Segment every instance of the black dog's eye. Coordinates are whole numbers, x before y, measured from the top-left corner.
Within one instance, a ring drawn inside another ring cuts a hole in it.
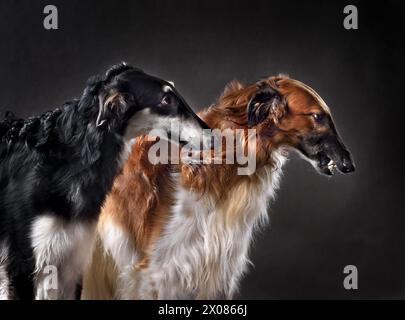
[[[164,95],[161,101],[161,105],[170,105],[172,101],[172,99],[170,95],[166,94],[167,95]]]
[[[312,116],[313,117],[315,121],[319,122],[323,120],[325,115],[322,113],[313,113]]]

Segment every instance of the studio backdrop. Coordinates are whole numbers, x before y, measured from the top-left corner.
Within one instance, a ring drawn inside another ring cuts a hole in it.
[[[263,77],[283,73],[300,80],[316,89],[333,111],[335,122],[356,163],[356,172],[350,175],[336,175],[330,179],[315,173],[310,165],[293,155],[285,167],[281,187],[269,208],[270,223],[256,235],[250,254],[252,264],[242,282],[236,298],[256,299],[293,298],[405,298],[405,236],[403,142],[404,105],[403,58],[405,6],[402,1],[386,1],[373,4],[368,1],[193,1],[185,0],[165,1],[100,1],[80,0],[26,1],[1,0],[0,5],[0,112],[9,110],[22,117],[38,114],[61,105],[64,101],[80,96],[87,78],[120,61],[125,61],[150,73],[174,82],[195,111],[205,108],[216,100],[227,83],[234,79],[249,84]],[[46,29],[44,7],[51,4],[58,9],[57,29]],[[346,266],[355,266],[358,274],[358,289],[347,289],[344,285]],[[344,24],[346,5],[354,5],[358,11],[357,28],[347,29]]]

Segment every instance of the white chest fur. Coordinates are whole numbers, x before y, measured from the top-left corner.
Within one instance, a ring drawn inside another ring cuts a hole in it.
[[[30,236],[35,258],[36,268],[35,272],[36,278],[36,299],[74,299],[76,286],[86,267],[90,260],[95,234],[95,223],[71,222],[67,222],[52,215],[45,215],[38,218],[33,222]]]
[[[159,298],[166,299],[175,299],[179,298],[196,299],[231,298],[237,289],[240,278],[245,271],[249,262],[248,252],[254,229],[263,221],[267,220],[267,208],[269,200],[273,197],[279,181],[280,170],[272,172],[267,167],[260,172],[260,182],[253,187],[249,183],[230,187],[229,196],[225,202],[220,205],[208,197],[201,198],[186,190],[180,189],[177,194],[177,204],[173,209],[173,215],[162,236],[158,241],[152,255],[151,264],[151,273],[152,283],[155,283]]]
[[[176,194],[176,204],[172,209],[171,216],[160,237],[152,248],[148,268],[143,269],[133,268],[130,277],[127,272],[121,273],[121,278],[132,279],[120,288],[118,297],[136,299],[143,298],[150,299],[154,298],[163,299],[195,299],[232,298],[238,287],[239,280],[249,264],[248,252],[255,227],[267,220],[268,203],[278,187],[284,158],[279,156],[278,169],[270,168],[261,168],[255,183],[243,183],[239,185],[230,187],[226,201],[220,205],[208,196],[200,197],[180,187]]]

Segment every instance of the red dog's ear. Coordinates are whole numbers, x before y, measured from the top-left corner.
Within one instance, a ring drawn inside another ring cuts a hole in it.
[[[259,124],[270,117],[273,123],[278,124],[286,112],[287,106],[285,101],[281,95],[276,90],[269,86],[265,86],[267,87],[260,88],[251,99],[248,104],[247,108],[248,116],[248,123],[249,127],[255,126]]]

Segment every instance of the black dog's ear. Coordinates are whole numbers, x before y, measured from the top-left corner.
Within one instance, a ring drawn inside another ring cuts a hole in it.
[[[109,122],[113,116],[114,112],[115,109],[120,107],[120,106],[123,102],[118,93],[116,94],[109,94],[101,93],[103,94],[99,94],[98,98],[99,104],[99,108],[97,117],[96,122],[96,126],[98,127]]]
[[[125,93],[115,92],[113,91],[107,94],[101,94],[98,96],[99,104],[99,108],[98,115],[96,121],[96,126],[98,127],[104,124],[108,124],[112,119],[117,119],[117,115],[124,113],[129,106],[134,104],[134,99],[132,95]]]
[[[269,86],[263,88],[259,89],[249,102],[247,107],[248,117],[248,126],[251,127],[257,125],[265,120],[269,117],[276,125],[286,112],[286,104],[282,96],[274,89]]]
[[[133,96],[126,93],[120,92],[122,88],[120,89],[119,83],[115,81],[118,76],[127,71],[131,70],[132,72],[143,73],[142,69],[135,68],[123,62],[113,66],[105,73],[105,76],[103,80],[93,82],[89,87],[92,88],[91,94],[98,96],[99,106],[99,111],[95,126],[100,126],[109,121],[113,115],[117,115],[117,113],[124,110],[129,104],[133,104]]]

